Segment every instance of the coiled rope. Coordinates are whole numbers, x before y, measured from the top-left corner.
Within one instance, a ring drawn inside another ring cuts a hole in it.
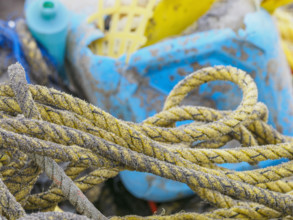
[[[127,169],[151,173],[170,179],[185,183],[202,198],[216,207],[214,211],[203,213],[179,213],[167,216],[157,215],[146,217],[132,216],[114,217],[110,219],[204,219],[237,218],[264,219],[293,216],[293,181],[284,179],[293,176],[292,161],[275,166],[262,169],[238,172],[219,167],[215,164],[242,162],[256,163],[263,160],[285,158],[293,159],[293,145],[292,138],[281,134],[267,124],[268,112],[265,105],[257,101],[257,89],[252,77],[237,68],[220,66],[205,68],[191,74],[176,85],[167,98],[162,112],[147,119],[142,123],[133,123],[120,120],[105,112],[97,107],[59,91],[40,86],[26,84],[22,67],[18,64],[9,67],[10,84],[0,84],[0,164],[1,179],[0,184],[0,211],[7,219],[53,219],[82,219],[107,219],[88,200],[83,193],[98,184],[117,175],[119,171]],[[235,111],[221,111],[204,107],[179,105],[187,94],[200,85],[215,80],[231,81],[239,86],[243,93],[243,99]],[[54,182],[47,191],[35,194],[30,193],[41,171],[46,173]],[[51,212],[58,203],[68,199],[83,217],[70,213]],[[234,138],[242,144],[237,149],[218,149]],[[194,120],[191,124],[177,127],[173,126],[175,121]],[[43,213],[26,214],[26,211],[37,210],[50,211]],[[68,166],[64,169],[59,166],[58,162],[68,162]],[[90,173],[79,175],[91,167]]]

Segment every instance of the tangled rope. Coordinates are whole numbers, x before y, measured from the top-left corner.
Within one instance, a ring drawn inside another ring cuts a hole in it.
[[[0,187],[0,214],[9,219],[89,219],[108,219],[92,205],[83,193],[108,179],[116,176],[118,172],[125,169],[146,172],[185,183],[203,199],[218,208],[207,213],[179,213],[167,216],[157,215],[146,217],[132,216],[114,217],[110,219],[204,219],[237,218],[264,219],[293,216],[293,181],[284,179],[293,176],[292,161],[268,168],[238,172],[220,167],[216,164],[242,162],[256,163],[263,160],[285,158],[293,159],[293,145],[292,138],[281,134],[267,124],[268,112],[265,105],[257,101],[257,88],[252,78],[241,70],[231,67],[218,66],[213,68],[205,68],[191,74],[177,84],[166,99],[163,111],[139,124],[120,120],[84,101],[53,89],[35,85],[26,85],[23,68],[18,64],[9,67],[10,84],[0,85],[0,172],[1,176]],[[201,84],[217,80],[226,80],[237,84],[243,92],[243,99],[235,111],[221,111],[205,107],[189,106],[179,106],[186,95]],[[30,193],[42,170],[53,182],[47,191],[35,194]],[[52,212],[58,203],[67,199],[83,217],[70,213]],[[238,148],[228,149],[218,149],[235,138],[242,144]],[[175,121],[191,120],[195,122],[184,126],[174,127]],[[68,162],[67,168],[63,169],[57,163]],[[35,210],[47,211],[42,213],[25,214]],[[91,172],[84,172],[90,168]]]

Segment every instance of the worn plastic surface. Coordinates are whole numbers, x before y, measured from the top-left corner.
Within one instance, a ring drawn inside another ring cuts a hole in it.
[[[59,69],[61,69],[64,63],[64,58],[66,45],[66,41],[69,19],[69,15],[66,8],[57,0],[41,0],[39,1],[30,1],[27,5],[26,3],[25,13],[27,24],[34,38],[44,46],[48,52],[56,61],[58,65]]]
[[[94,55],[87,46],[95,39],[103,36],[91,26],[81,23],[79,18],[73,23],[69,33],[68,55],[69,59],[76,69],[75,76],[91,102],[119,118],[139,122],[161,110],[166,96],[176,83],[190,73],[204,66],[223,65],[231,65],[242,69],[251,74],[257,84],[259,91],[259,100],[265,103],[270,110],[269,123],[284,134],[293,135],[293,97],[290,71],[280,46],[278,33],[271,17],[264,9],[246,16],[244,22],[246,27],[236,32],[230,29],[214,30],[171,39],[141,49],[134,53],[127,64],[125,55],[116,59]],[[158,177],[143,173],[132,173],[126,171],[121,173],[121,177],[129,191],[138,197],[155,201],[169,201],[193,193],[186,185],[168,180],[163,180]],[[195,95],[187,98],[188,103],[198,105],[206,105],[221,109],[234,109],[240,101],[241,94],[239,89],[233,84],[221,82],[211,82],[199,88]],[[243,163],[223,165],[237,170],[256,168]],[[260,167],[277,164],[281,161],[269,161],[259,164]]]
[[[275,9],[276,9],[281,6],[291,3],[293,3],[293,0],[262,0],[261,5],[264,8],[271,13],[273,13]]]
[[[146,46],[153,44],[167,37],[173,36],[179,34],[190,25],[194,23],[199,17],[206,13],[215,1],[216,0],[204,0],[206,1],[198,0],[171,0],[173,1],[165,0],[161,0],[155,8],[154,13],[152,17],[149,21],[146,30],[145,35],[147,38]]]

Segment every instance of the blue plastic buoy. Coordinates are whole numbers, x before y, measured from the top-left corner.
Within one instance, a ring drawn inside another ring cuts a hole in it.
[[[26,6],[25,13],[27,24],[33,36],[48,52],[55,60],[57,63],[59,71],[62,69],[64,62],[64,58],[66,46],[66,41],[68,26],[69,18],[68,20],[69,14],[66,8],[57,0],[42,0],[38,1],[34,1]]]

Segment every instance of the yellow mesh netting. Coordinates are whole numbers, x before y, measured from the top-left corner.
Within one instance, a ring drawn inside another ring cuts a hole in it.
[[[90,45],[91,50],[97,55],[106,56],[117,58],[126,53],[128,55],[135,51],[144,44],[146,43],[146,38],[144,35],[145,28],[149,19],[152,15],[156,0],[140,1],[136,0],[126,1],[115,1],[111,4],[107,3],[107,1],[100,0],[99,5],[98,12],[90,17],[88,21],[96,23],[97,27],[105,33],[105,37],[97,40]],[[107,24],[106,23],[108,20],[109,22],[108,28],[106,28]]]

